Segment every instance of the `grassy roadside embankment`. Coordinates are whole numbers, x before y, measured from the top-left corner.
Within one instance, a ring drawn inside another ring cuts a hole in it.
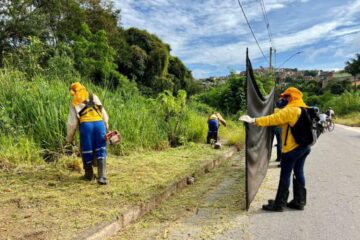
[[[78,178],[82,175],[78,172],[68,170],[69,166],[78,164],[80,158],[63,158],[54,163],[27,167],[21,167],[7,171],[0,171],[0,220],[3,224],[0,229],[0,235],[8,239],[20,238],[29,239],[70,239],[83,230],[99,223],[113,219],[122,210],[129,206],[141,203],[160,192],[171,183],[192,173],[210,159],[216,158],[229,148],[225,146],[222,150],[215,150],[204,144],[188,144],[187,146],[176,148],[170,148],[163,151],[148,151],[140,153],[134,153],[122,157],[112,156],[108,157],[108,175],[110,183],[107,187],[99,186],[94,182],[84,182]],[[222,128],[222,137],[236,135],[243,136],[241,126],[233,127],[231,123],[228,128]]]
[[[165,122],[164,113],[157,99],[145,98],[130,86],[111,90],[84,81],[85,85],[99,96],[110,115],[110,128],[120,130],[123,138],[122,144],[109,148],[109,152],[113,154],[109,156],[107,165],[110,184],[102,187],[93,182],[80,181],[81,159],[76,157],[65,157],[61,155],[66,129],[66,122],[70,98],[67,90],[70,83],[79,79],[62,80],[55,77],[39,75],[28,81],[20,71],[6,70],[0,71],[0,219],[0,236],[6,239],[69,239],[89,227],[114,218],[125,208],[141,203],[163,190],[171,183],[191,174],[206,162],[219,156],[227,147],[219,151],[201,143],[205,141],[207,126],[207,114],[194,107],[188,107],[179,125],[177,134],[184,146],[176,148],[169,148],[168,137],[170,125]],[[228,128],[220,127],[220,138],[229,140],[229,145],[243,145],[243,125],[228,120]],[[43,158],[49,161],[46,164]]]
[[[335,119],[335,122],[341,124],[354,127],[360,127],[360,112],[356,112],[342,116],[340,116]]]
[[[193,186],[185,189],[164,203],[158,208],[144,217],[144,218],[131,226],[124,231],[118,233],[109,239],[116,240],[151,239],[216,239],[225,232],[235,228],[233,220],[246,213],[245,208],[245,169],[242,152],[233,156],[231,160],[225,162],[217,170],[202,176],[198,179]]]

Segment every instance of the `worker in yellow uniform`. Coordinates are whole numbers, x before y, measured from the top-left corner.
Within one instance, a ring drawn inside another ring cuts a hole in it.
[[[275,113],[270,115],[257,118],[253,118],[247,115],[240,116],[240,120],[263,127],[272,126],[278,126],[282,128],[282,154],[280,178],[277,192],[275,200],[269,200],[267,205],[263,205],[263,209],[269,211],[283,211],[283,207],[287,206],[287,207],[299,210],[303,210],[306,203],[306,195],[304,171],[304,164],[306,158],[310,152],[310,146],[300,146],[295,140],[288,126],[293,127],[298,120],[302,111],[301,108],[307,108],[307,107],[302,98],[303,95],[301,91],[293,87],[289,87],[279,96],[288,102],[286,106]],[[294,191],[294,199],[288,203],[287,202],[292,171],[294,171],[293,183]]]
[[[216,144],[217,140],[218,142],[218,130],[220,126],[220,123],[224,126],[226,127],[226,122],[223,118],[220,113],[216,112],[215,112],[211,114],[210,115],[208,118],[208,129],[207,140],[207,144],[210,144],[211,140],[212,138]]]
[[[108,116],[100,100],[95,94],[89,93],[85,87],[77,81],[70,86],[69,90],[72,98],[71,100],[67,126],[67,132],[66,143],[72,143],[77,128],[79,127],[80,133],[80,141],[83,164],[85,172],[84,179],[89,181],[94,179],[94,176],[92,162],[95,156],[97,162],[98,170],[97,182],[102,185],[107,184],[106,173],[106,144],[105,137],[108,127]]]

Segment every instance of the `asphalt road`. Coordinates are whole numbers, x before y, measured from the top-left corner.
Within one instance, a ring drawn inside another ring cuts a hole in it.
[[[323,134],[313,148],[305,164],[305,169],[306,185],[308,193],[307,205],[304,211],[299,211],[287,210],[281,213],[270,213],[260,210],[261,205],[266,202],[267,197],[275,197],[274,187],[277,181],[279,172],[274,169],[269,170],[269,175],[260,190],[257,197],[250,210],[248,229],[245,233],[242,231],[233,231],[222,239],[266,239],[287,240],[292,239],[296,240],[321,239],[327,240],[332,239],[360,239],[360,128],[353,128],[337,125],[333,132]]]
[[[243,187],[239,188],[238,181],[241,172],[237,168],[243,165],[243,157],[238,156],[233,159],[224,180],[210,191],[205,199],[199,200],[198,209],[185,217],[175,220],[162,221],[157,224],[143,223],[138,232],[142,235],[132,235],[130,239],[215,240],[239,240],[243,239],[250,240],[266,239],[271,240],[348,240],[360,239],[360,128],[353,128],[337,125],[333,132],[323,134],[315,145],[307,159],[305,165],[306,188],[308,193],[307,204],[304,211],[299,211],[287,209],[283,212],[266,212],[261,209],[262,204],[267,203],[267,199],[275,198],[280,169],[275,166],[279,163],[271,161],[266,177],[248,211],[244,212],[235,200],[243,195]],[[112,239],[129,239],[119,236]],[[292,185],[291,187],[289,201],[292,196]]]

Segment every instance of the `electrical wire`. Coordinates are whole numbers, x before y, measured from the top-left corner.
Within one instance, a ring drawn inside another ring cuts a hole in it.
[[[240,1],[241,0],[237,0],[239,5],[241,9],[245,19],[253,36],[253,38],[254,38],[259,49],[263,56],[266,61],[267,63],[268,61],[268,60],[265,55],[259,44],[258,40],[257,40],[253,30],[250,24],[246,15],[243,7]]]
[[[271,30],[270,28],[270,24],[269,22],[267,13],[265,5],[263,0],[259,0],[259,1],[263,15],[264,20],[267,30],[269,38],[270,44],[272,48],[275,48],[273,43]]]

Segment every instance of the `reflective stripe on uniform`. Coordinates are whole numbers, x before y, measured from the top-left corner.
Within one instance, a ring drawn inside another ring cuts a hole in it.
[[[91,150],[89,151],[82,151],[82,154],[89,154],[94,152]]]
[[[95,149],[96,152],[102,149],[106,149],[106,147],[103,147]]]

